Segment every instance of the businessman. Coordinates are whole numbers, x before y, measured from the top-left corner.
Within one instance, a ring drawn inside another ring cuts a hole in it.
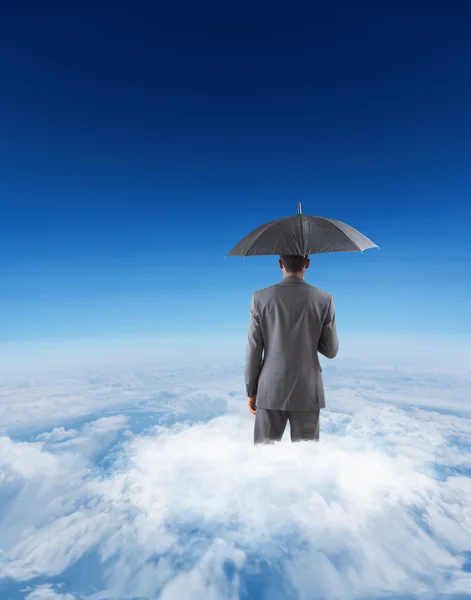
[[[318,352],[331,359],[337,355],[339,345],[336,328],[334,305],[332,295],[307,283],[303,278],[310,263],[308,256],[280,256],[279,265],[283,272],[283,278],[281,282],[254,292],[251,301],[245,372],[245,379],[249,410],[255,415],[254,444],[280,442],[289,420],[292,441],[319,441],[319,425],[320,409],[325,407],[325,397]]]

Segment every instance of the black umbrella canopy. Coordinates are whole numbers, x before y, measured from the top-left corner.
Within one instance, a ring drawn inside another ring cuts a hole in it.
[[[298,214],[266,223],[256,228],[241,240],[226,256],[234,256],[291,255],[305,255],[332,252],[361,252],[370,248],[379,248],[376,244],[352,227],[340,221],[317,216],[313,216],[302,214],[301,203],[298,203]]]

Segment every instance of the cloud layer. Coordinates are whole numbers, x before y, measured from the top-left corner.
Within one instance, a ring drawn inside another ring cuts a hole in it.
[[[321,444],[289,444],[289,431],[281,444],[261,448],[252,445],[253,419],[246,410],[241,365],[217,365],[152,368],[148,366],[66,372],[52,378],[20,379],[4,384],[0,406],[5,424],[0,446],[0,595],[31,600],[85,598],[240,599],[308,599],[464,597],[471,589],[471,413],[469,409],[470,376],[393,370],[385,368],[331,367],[324,370],[329,407],[321,413]]]

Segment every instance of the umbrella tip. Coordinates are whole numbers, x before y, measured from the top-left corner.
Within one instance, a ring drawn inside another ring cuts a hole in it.
[[[298,214],[302,214],[301,203],[302,202],[298,202]]]

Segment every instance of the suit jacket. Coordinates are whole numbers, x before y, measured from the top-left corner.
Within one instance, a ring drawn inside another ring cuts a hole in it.
[[[284,277],[280,283],[255,291],[251,300],[247,350],[246,355],[245,378],[247,397],[257,395],[256,404],[257,408],[283,410],[304,410],[325,408],[325,397],[318,352],[329,358],[337,356],[339,344],[336,328],[334,303],[332,295],[307,283],[303,278],[292,275]]]

